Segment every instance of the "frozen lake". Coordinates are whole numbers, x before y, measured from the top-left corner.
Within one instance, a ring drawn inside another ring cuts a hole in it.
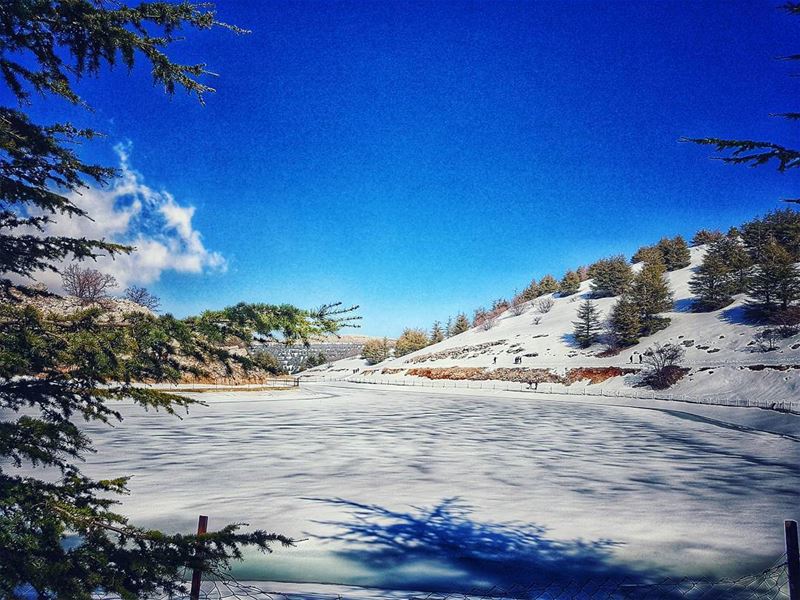
[[[669,411],[555,399],[551,396],[470,394],[364,386],[309,385],[299,392],[203,394],[208,407],[196,407],[181,420],[123,405],[124,422],[114,429],[92,427],[98,453],[90,457],[84,469],[93,476],[134,475],[123,509],[138,524],[184,531],[194,530],[198,513],[210,516],[210,529],[234,521],[308,540],[291,549],[251,557],[236,570],[239,578],[366,585],[398,589],[461,590],[474,586],[523,584],[539,577],[598,576],[727,575],[752,572],[771,564],[783,551],[782,520],[800,517],[800,443],[790,437],[727,426],[722,410],[711,420],[686,414],[692,408],[677,404]]]

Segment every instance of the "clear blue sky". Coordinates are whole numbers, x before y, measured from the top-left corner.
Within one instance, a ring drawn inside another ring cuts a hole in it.
[[[37,118],[65,118],[106,131],[109,137],[82,150],[86,157],[114,163],[113,143],[130,140],[133,164],[151,186],[168,190],[182,203],[196,205],[195,224],[208,248],[226,256],[228,271],[198,276],[166,273],[154,287],[166,309],[181,315],[242,300],[294,303],[306,307],[337,300],[362,305],[363,333],[395,336],[406,326],[424,326],[521,289],[531,278],[562,271],[611,253],[630,252],[667,234],[690,235],[700,227],[725,228],[782,205],[776,199],[797,196],[796,175],[724,165],[711,160],[711,150],[677,142],[680,136],[737,136],[793,142],[798,127],[767,115],[800,108],[792,67],[773,58],[800,51],[800,21],[777,10],[778,2],[329,2],[219,1],[219,18],[253,30],[241,38],[222,30],[192,34],[173,53],[185,62],[204,59],[219,76],[210,83],[218,88],[203,108],[182,92],[170,100],[154,90],[144,67],[82,82],[78,89],[96,109],[92,115],[53,101],[35,104]]]

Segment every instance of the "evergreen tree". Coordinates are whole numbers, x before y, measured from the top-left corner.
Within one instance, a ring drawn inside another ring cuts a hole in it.
[[[689,283],[690,290],[696,297],[694,309],[704,311],[714,311],[730,304],[733,300],[732,296],[736,291],[736,276],[719,252],[714,252],[713,247],[706,254],[702,263],[696,270]]]
[[[558,291],[563,296],[569,296],[578,292],[580,287],[581,281],[577,273],[573,271],[568,271],[561,280]]]
[[[623,295],[617,301],[613,307],[609,319],[609,329],[617,344],[624,347],[634,345],[639,342],[642,329],[642,325],[639,307],[627,296]]]
[[[575,339],[581,348],[587,348],[597,341],[601,330],[600,317],[600,313],[592,301],[587,299],[579,306],[577,314],[578,320],[573,322]]]
[[[746,292],[748,281],[753,264],[752,260],[737,233],[726,236],[714,243],[710,247],[706,256],[713,255],[719,258],[727,267],[731,273],[732,293],[737,294]]]
[[[661,253],[663,262],[667,271],[673,271],[687,267],[690,263],[691,255],[687,244],[682,236],[679,235],[673,238],[664,238],[660,240],[656,247]]]
[[[584,266],[581,266],[576,269],[576,272],[581,282],[588,280],[590,278],[589,271],[588,267]]]
[[[663,254],[660,248],[656,246],[645,246],[639,248],[634,254],[631,259],[631,263],[633,264],[645,262],[663,262],[664,259]]]
[[[633,278],[633,272],[629,264],[621,254],[610,258],[600,260],[593,264],[589,268],[589,274],[592,279],[591,287],[595,297],[616,296],[623,294],[628,288]]]
[[[666,278],[664,265],[660,263],[646,263],[635,277],[629,291],[629,298],[637,306],[642,327],[641,335],[648,335],[668,325],[669,320],[656,317],[659,313],[673,309],[673,296]]]
[[[702,229],[696,232],[691,241],[691,246],[697,246],[710,244],[719,241],[724,237],[723,233],[717,230],[712,230]]]
[[[445,337],[450,338],[453,334],[453,320],[451,316],[448,316],[447,322],[446,322],[444,330]]]
[[[433,344],[443,341],[445,337],[444,332],[439,321],[435,321],[431,329],[430,339],[430,343]]]
[[[712,138],[683,138],[681,140],[703,145],[709,145],[715,147],[717,151],[725,154],[721,159],[724,163],[757,166],[775,162],[780,173],[800,166],[800,150],[790,148],[784,145],[770,141]],[[796,2],[788,2],[781,7],[791,15],[800,16],[800,5]],[[775,116],[795,120],[800,119],[800,113],[794,112],[776,113]],[[792,61],[800,60],[800,54],[793,54],[782,58]],[[798,199],[789,199],[788,202],[798,202]],[[753,258],[757,261],[761,260],[760,256]]]
[[[428,346],[430,343],[428,336],[424,330],[407,328],[403,332],[397,340],[395,344],[395,356],[400,357]]]
[[[387,338],[385,337],[382,339],[370,339],[366,341],[362,349],[361,356],[371,365],[377,364],[389,358],[391,346]]]
[[[751,306],[768,317],[779,309],[784,311],[800,298],[800,273],[790,253],[783,246],[773,241],[762,248],[761,259],[756,264],[748,284],[747,292],[753,301]]]
[[[533,279],[528,286],[520,293],[520,299],[524,302],[528,302],[538,297],[543,294],[539,288],[539,284]]]
[[[539,282],[538,286],[539,290],[539,295],[542,295],[557,292],[559,288],[558,282],[551,274],[545,274]]]
[[[243,544],[266,551],[272,543],[291,544],[290,538],[261,531],[245,533],[235,524],[203,536],[203,553],[197,554],[197,536],[171,534],[137,527],[114,510],[114,496],[126,492],[127,478],[95,480],[83,474],[78,463],[93,447],[81,426],[85,421],[107,423],[120,418],[113,405],[123,400],[172,413],[197,401],[165,390],[137,387],[135,381],[178,382],[183,374],[205,375],[204,362],[221,361],[228,367],[254,368],[259,361],[227,352],[224,348],[283,331],[286,341],[307,340],[312,336],[335,332],[349,319],[347,310],[334,305],[307,312],[287,305],[243,304],[181,320],[137,311],[126,315],[111,315],[100,305],[65,313],[44,312],[24,300],[37,289],[12,286],[9,277],[30,277],[43,270],[58,271],[62,262],[130,252],[134,249],[102,240],[47,235],[41,230],[54,216],[79,219],[89,216],[72,201],[89,182],[105,183],[116,170],[83,162],[75,152],[75,146],[98,135],[68,123],[38,124],[24,111],[32,94],[44,99],[57,97],[80,107],[87,106],[72,88],[77,78],[98,75],[104,66],[119,60],[130,71],[141,58],[151,69],[153,80],[171,94],[180,86],[199,98],[213,90],[199,80],[206,72],[205,65],[184,65],[171,61],[166,50],[184,28],[208,29],[219,24],[206,5],[155,3],[137,5],[79,0],[6,1],[0,4],[0,76],[21,109],[0,106],[0,367],[0,598],[17,598],[20,586],[30,586],[39,598],[88,599],[99,590],[126,598],[182,594],[185,569],[219,573],[241,555]]]
[[[464,313],[459,313],[457,316],[452,328],[452,336],[454,336],[468,331],[471,327],[469,320]]]

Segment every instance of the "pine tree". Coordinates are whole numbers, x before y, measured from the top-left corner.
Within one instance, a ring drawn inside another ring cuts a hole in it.
[[[454,336],[468,331],[471,327],[469,320],[464,313],[459,313],[457,316],[452,328],[452,336]]]
[[[580,287],[581,281],[577,273],[573,271],[568,271],[561,280],[558,291],[563,296],[569,296],[578,292]]]
[[[746,293],[748,280],[752,269],[753,263],[739,236],[738,230],[713,243],[706,256],[713,254],[730,269],[732,278],[732,294]]]
[[[724,234],[718,230],[713,230],[701,229],[695,233],[691,241],[691,246],[697,246],[710,244],[721,240],[724,236]]]
[[[720,254],[711,250],[707,252],[702,263],[696,270],[689,283],[690,289],[695,296],[694,309],[703,311],[713,311],[725,307],[733,301],[732,297],[736,290],[736,284],[735,275]]]
[[[666,278],[664,265],[660,263],[646,263],[635,277],[630,288],[629,297],[633,303],[637,306],[642,327],[641,335],[648,335],[667,326],[670,320],[656,317],[660,312],[671,310],[673,303],[673,296]]]
[[[453,320],[451,316],[448,316],[447,322],[446,322],[444,330],[445,337],[450,338],[453,334]]]
[[[558,282],[551,274],[545,274],[539,282],[538,286],[539,290],[539,295],[542,295],[557,292],[559,288]]]
[[[766,316],[770,316],[779,309],[784,311],[800,298],[800,271],[796,265],[790,253],[777,242],[773,241],[763,247],[761,254],[762,258],[756,264],[748,284],[748,293],[752,300],[751,306]]]
[[[435,321],[431,329],[430,338],[430,343],[433,344],[443,341],[445,337],[444,332],[439,321]]]
[[[617,301],[613,307],[609,319],[609,328],[617,344],[624,347],[634,345],[639,342],[642,329],[642,323],[640,317],[640,311],[635,302],[627,296],[623,295]]]
[[[682,138],[683,141],[712,146],[718,151],[727,154],[719,158],[725,163],[758,166],[775,162],[780,172],[800,167],[800,150],[793,149],[778,143],[767,141],[723,139],[722,138]],[[791,15],[800,16],[800,5],[796,2],[787,2],[781,8]],[[795,121],[800,118],[800,113],[795,112],[775,113],[773,115]],[[795,61],[800,60],[800,54],[794,54],[782,57],[785,60]],[[788,199],[787,202],[798,202],[798,199]],[[753,257],[758,261],[762,257]]]
[[[93,449],[83,422],[108,423],[120,418],[114,406],[123,400],[171,414],[198,401],[160,389],[136,387],[134,381],[178,382],[184,374],[205,375],[204,363],[218,361],[228,367],[255,368],[261,361],[227,352],[224,348],[283,331],[287,342],[335,332],[349,320],[348,311],[332,304],[310,312],[287,305],[243,304],[185,319],[136,312],[111,316],[101,305],[64,313],[39,310],[24,299],[38,290],[12,285],[9,277],[30,277],[43,270],[58,271],[63,260],[132,252],[132,248],[100,240],[38,234],[53,217],[83,219],[89,216],[72,201],[91,181],[104,184],[116,170],[83,162],[74,150],[79,143],[94,139],[98,133],[66,123],[39,125],[24,112],[31,95],[65,100],[77,107],[87,106],[72,88],[77,78],[99,75],[104,66],[120,60],[129,71],[142,60],[151,67],[153,80],[171,94],[180,86],[199,98],[213,90],[199,80],[206,72],[204,65],[184,65],[171,61],[166,51],[181,29],[208,29],[219,24],[205,5],[157,3],[138,4],[57,0],[6,2],[0,8],[0,73],[10,96],[14,96],[22,109],[0,108],[0,415],[0,598],[17,598],[20,586],[31,586],[38,598],[91,598],[98,590],[127,598],[182,595],[186,568],[221,573],[249,545],[266,552],[272,543],[291,544],[287,537],[258,530],[246,534],[235,524],[203,536],[203,556],[197,555],[197,536],[171,534],[137,527],[114,510],[115,496],[126,492],[127,478],[94,480],[80,471],[80,460]],[[21,474],[18,467],[38,466]],[[187,359],[201,366],[187,368]]]
[[[366,341],[362,349],[361,356],[371,365],[377,364],[389,358],[391,347],[388,340],[385,336],[383,339],[370,339]]]
[[[600,313],[592,301],[587,299],[579,306],[577,314],[578,320],[573,322],[575,339],[581,348],[587,348],[597,341],[601,330],[600,319]]]
[[[533,279],[528,286],[520,293],[520,298],[523,302],[527,302],[539,297],[542,293],[537,282]]]
[[[661,253],[663,262],[668,272],[687,267],[690,263],[691,255],[687,244],[682,236],[679,235],[673,238],[663,238],[656,246],[657,250]]]
[[[395,344],[395,356],[400,357],[428,346],[430,343],[428,336],[424,330],[420,329],[416,329],[406,328],[397,340]]]
[[[633,272],[629,264],[621,254],[610,258],[600,260],[596,262],[589,267],[589,274],[592,279],[591,287],[595,297],[616,296],[623,294],[628,288],[633,278]]]
[[[656,246],[645,246],[639,248],[634,254],[631,259],[632,264],[647,262],[664,262],[664,257],[660,248]]]

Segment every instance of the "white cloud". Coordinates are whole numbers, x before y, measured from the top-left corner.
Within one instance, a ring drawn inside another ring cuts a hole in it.
[[[195,206],[179,204],[169,192],[148,187],[141,174],[131,168],[130,161],[130,146],[119,144],[115,148],[120,160],[120,176],[106,188],[91,187],[71,195],[73,202],[88,213],[91,219],[54,215],[44,234],[99,239],[135,246],[136,250],[129,255],[119,255],[113,259],[106,256],[84,263],[116,277],[121,289],[133,284],[144,285],[155,283],[165,271],[193,274],[224,271],[227,265],[223,255],[206,249],[201,234],[193,226]],[[41,273],[36,278],[55,291],[60,290],[60,278],[57,274]]]

